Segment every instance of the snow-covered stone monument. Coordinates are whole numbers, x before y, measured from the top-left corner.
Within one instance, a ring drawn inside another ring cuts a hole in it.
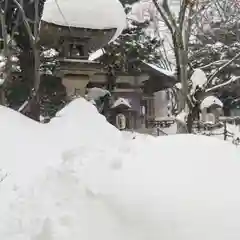
[[[121,4],[118,0],[93,0],[89,1],[81,0],[47,0],[44,7],[41,26],[41,43],[46,46],[54,48],[59,51],[60,71],[63,82],[67,90],[68,95],[73,95],[76,91],[82,96],[85,92],[85,88],[91,77],[95,72],[100,70],[99,64],[88,60],[89,58],[89,54],[99,49],[110,42],[115,40],[119,36],[126,25],[126,17],[123,6]]]

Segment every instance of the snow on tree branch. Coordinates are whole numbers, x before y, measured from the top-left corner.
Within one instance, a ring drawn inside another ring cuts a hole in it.
[[[238,76],[233,76],[231,79],[223,83],[217,85],[210,88],[206,89],[206,92],[210,92],[215,91],[219,89],[227,86],[240,80],[240,76],[236,77]]]
[[[240,53],[238,53],[238,54],[222,66],[217,69],[209,78],[207,84],[208,84],[222,71],[228,66],[235,60],[239,58],[240,57]]]

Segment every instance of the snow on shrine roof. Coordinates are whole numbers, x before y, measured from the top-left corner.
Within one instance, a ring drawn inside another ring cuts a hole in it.
[[[129,108],[131,108],[131,106],[128,100],[124,98],[118,98],[114,103],[112,107],[113,108],[115,108],[119,106],[123,105]]]
[[[83,0],[47,0],[45,4],[43,13],[42,20],[46,22],[56,24],[62,26],[81,28],[98,29],[111,29],[116,28],[117,30],[114,37],[113,37],[112,41],[116,39],[120,35],[122,31],[126,26],[126,15],[123,7],[119,0],[91,0],[87,1]]]
[[[148,63],[144,61],[143,62],[143,63],[154,69],[159,72],[167,76],[171,77],[175,77],[174,72],[161,68],[153,64]]]

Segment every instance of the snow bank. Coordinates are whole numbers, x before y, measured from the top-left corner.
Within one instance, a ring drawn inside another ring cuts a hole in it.
[[[111,29],[116,28],[117,30],[112,40],[114,40],[120,35],[122,31],[126,26],[126,17],[122,4],[117,0],[93,0],[89,1],[81,0],[47,0],[44,6],[44,9],[42,19],[47,22],[52,23],[63,26],[80,28],[101,29]]]
[[[124,135],[106,122],[105,118],[98,114],[94,106],[82,99],[76,99],[56,115],[58,116],[46,125],[37,124],[16,113],[5,108],[0,109],[0,125],[6,139],[1,137],[0,166],[8,166],[7,161],[14,163],[9,168],[11,174],[0,184],[0,239],[9,240],[94,240],[98,239],[115,240],[160,240],[193,240],[210,240],[214,239],[223,240],[238,240],[240,236],[240,193],[238,185],[240,178],[240,151],[232,145],[214,138],[186,135],[181,135],[155,138],[151,137],[147,138],[137,136],[133,139]],[[16,182],[25,175],[28,180],[28,186],[22,187],[22,182]],[[11,151],[14,146],[17,156]]]
[[[47,133],[42,125],[33,121],[30,119],[14,111],[4,107],[0,107],[0,130],[1,134],[0,143],[1,148],[0,153],[0,169],[7,174],[7,182],[12,181],[16,181],[16,183],[21,185],[28,184],[32,177],[37,174],[38,170],[39,170],[48,165],[46,161],[48,157],[52,157],[52,153],[49,148],[44,139],[47,137]],[[16,175],[12,176],[13,171]],[[26,165],[23,168],[22,165]]]
[[[105,157],[101,163],[93,158],[82,174],[84,180],[96,198],[101,198],[121,220],[126,230],[133,234],[132,239],[156,239],[172,240],[183,239],[187,240],[194,239],[223,239],[236,239],[240,238],[239,221],[240,207],[239,203],[240,193],[237,189],[239,178],[240,163],[239,152],[236,148],[221,141],[205,137],[178,135],[179,136],[163,137],[146,141],[135,139],[130,146],[131,153],[123,158],[119,168],[114,171],[110,169]]]
[[[41,176],[43,172],[55,165],[60,159],[57,153],[53,151],[47,140],[49,139],[44,127],[40,124],[35,122],[8,108],[0,107],[0,130],[1,134],[0,143],[0,177],[3,181],[0,184],[0,239],[11,239],[15,236],[9,236],[4,234],[10,229],[8,218],[14,226],[16,220],[20,225],[21,213],[16,211],[13,207],[13,204],[21,204],[23,193],[29,191],[35,179]],[[21,220],[26,221],[26,218]]]

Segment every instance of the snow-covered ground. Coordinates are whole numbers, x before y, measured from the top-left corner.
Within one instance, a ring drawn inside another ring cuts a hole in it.
[[[240,240],[240,192],[238,184],[240,180],[240,150],[233,145],[217,139],[202,136],[186,135],[169,136],[156,138],[144,135],[136,135],[134,139],[126,133],[122,133],[107,123],[103,116],[99,115],[94,106],[82,99],[76,99],[61,111],[57,115],[49,124],[43,125],[34,122],[5,107],[0,108],[1,149],[0,154],[0,174],[4,180],[0,184],[0,239],[11,240],[92,240],[100,239],[111,240],[214,240]]]

